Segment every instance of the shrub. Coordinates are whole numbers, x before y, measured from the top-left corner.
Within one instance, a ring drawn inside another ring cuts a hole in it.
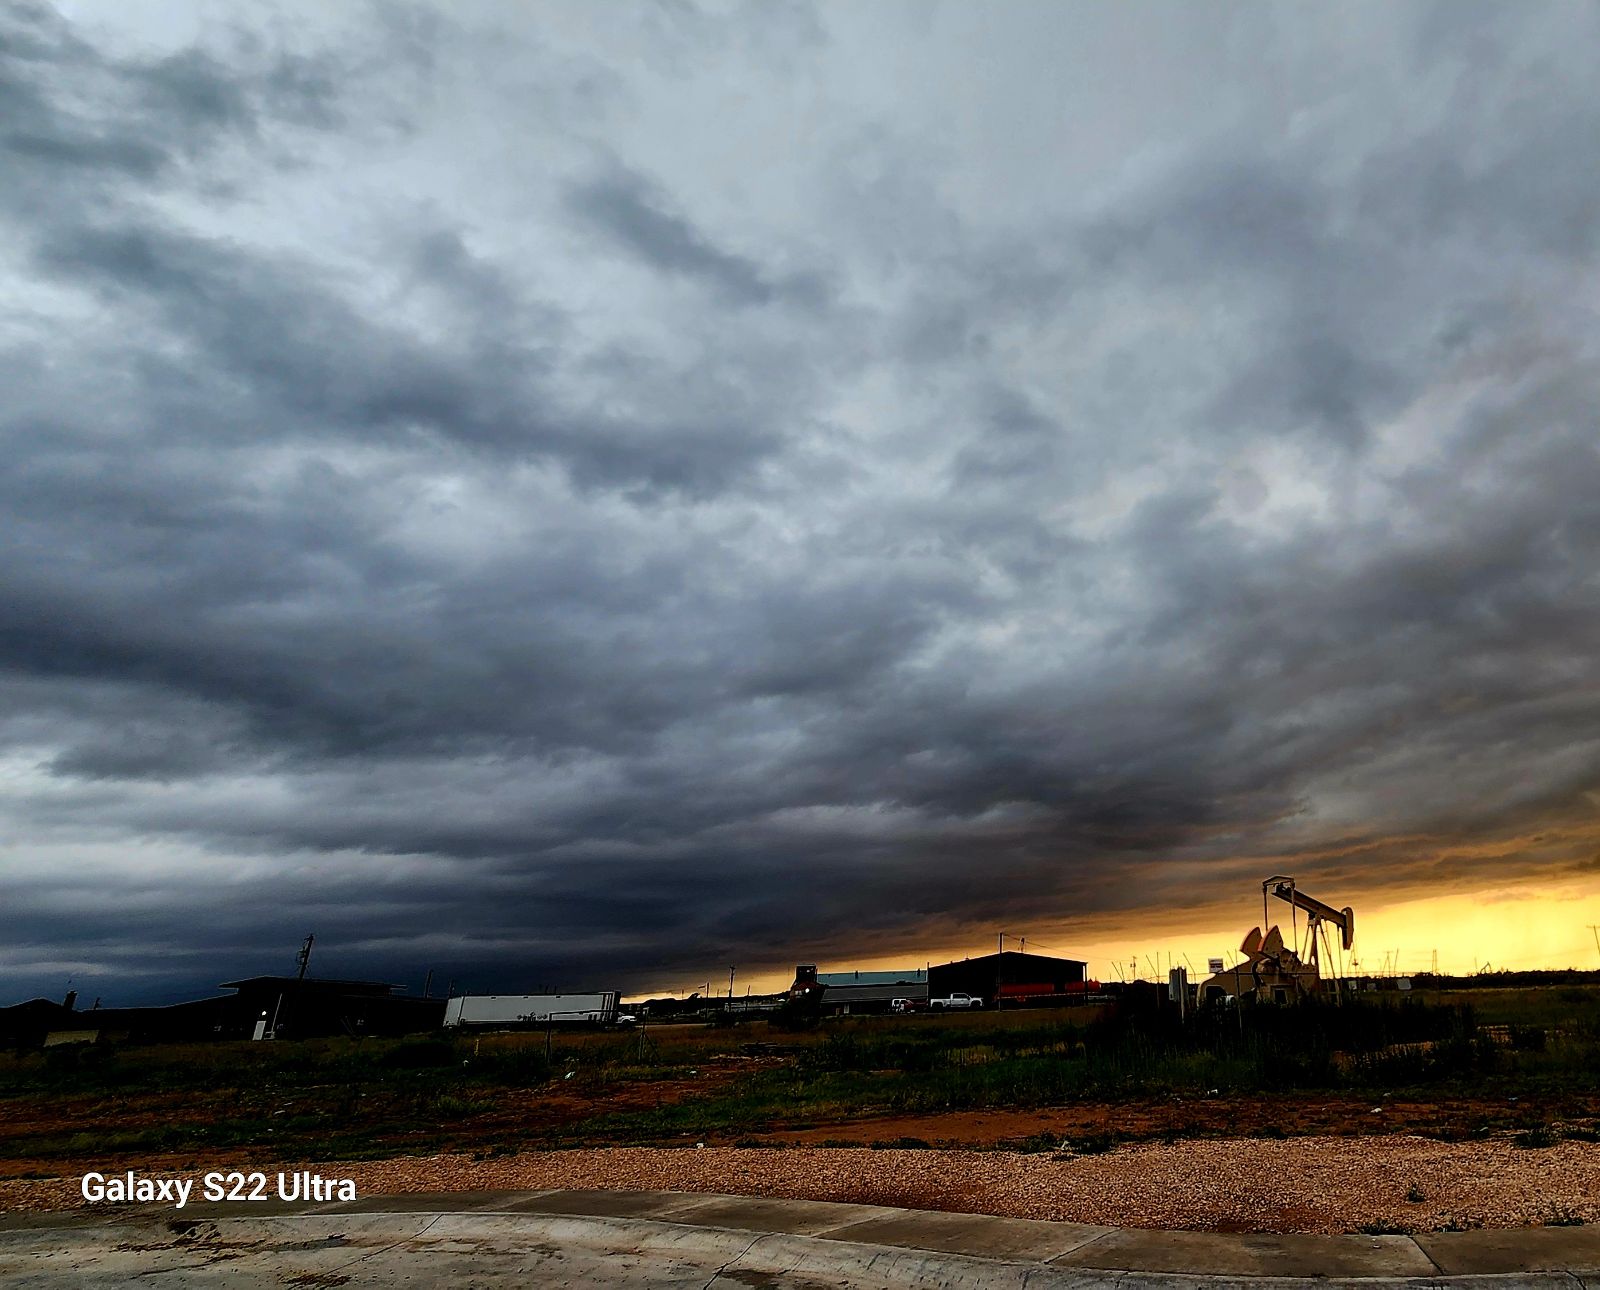
[[[1508,1028],[1509,1045],[1515,1050],[1544,1052],[1546,1048],[1547,1040],[1547,1031],[1542,1027],[1511,1024]]]
[[[1516,1146],[1524,1148],[1546,1148],[1555,1145],[1559,1137],[1553,1126],[1547,1123],[1542,1122],[1526,1126],[1513,1137],[1513,1142]]]

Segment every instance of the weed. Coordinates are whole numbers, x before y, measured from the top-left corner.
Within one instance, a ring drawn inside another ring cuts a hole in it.
[[[1422,1203],[1427,1200],[1427,1196],[1421,1187],[1416,1184],[1412,1184],[1409,1188],[1406,1194],[1406,1200],[1411,1203]]]
[[[1532,1052],[1545,1052],[1547,1044],[1547,1030],[1543,1027],[1512,1024],[1508,1028],[1508,1037],[1510,1045],[1514,1050]]]
[[[1376,1221],[1363,1224],[1356,1228],[1358,1232],[1368,1235],[1409,1235],[1411,1231],[1410,1227],[1385,1219],[1381,1219]]]
[[[1527,1126],[1514,1135],[1512,1141],[1517,1147],[1534,1149],[1552,1147],[1559,1139],[1559,1135],[1550,1123],[1541,1122]]]
[[[403,1041],[380,1057],[376,1063],[386,1069],[404,1070],[449,1067],[454,1067],[461,1060],[454,1045],[444,1038],[429,1038]]]
[[[1059,1135],[1038,1133],[1025,1138],[1002,1144],[1004,1149],[1025,1153],[1057,1152],[1062,1145]]]
[[[1546,1124],[1516,1119],[1515,1103],[1556,1106],[1556,1095],[1600,1093],[1600,990],[1563,988],[1435,993],[1409,1001],[1204,1010],[1187,1018],[1138,1010],[1007,1013],[978,1017],[829,1019],[808,1030],[781,1031],[753,1021],[727,1031],[663,1027],[648,1037],[545,1032],[456,1037],[97,1047],[0,1054],[0,1123],[13,1158],[41,1160],[108,1151],[129,1156],[199,1148],[260,1148],[283,1159],[315,1148],[321,1159],[420,1151],[425,1143],[483,1148],[485,1118],[461,1134],[455,1125],[565,1076],[595,1093],[636,1082],[679,1085],[657,1098],[619,1098],[628,1107],[576,1123],[531,1121],[516,1147],[603,1142],[731,1141],[756,1146],[774,1127],[825,1126],[877,1116],[1177,1097],[1382,1092],[1432,1098],[1490,1094],[1513,1109],[1491,1116],[1472,1136],[1499,1137],[1510,1129],[1520,1147],[1548,1147],[1560,1138],[1600,1141],[1600,1123]],[[1011,1145],[1027,1151],[1084,1154],[1111,1149],[1116,1139],[1102,1132],[1067,1143],[1043,1133]],[[129,1127],[90,1135],[77,1119],[49,1115],[51,1104],[92,1106],[100,1120]],[[182,1100],[190,1110],[176,1122],[144,1113]],[[1296,1131],[1287,1117],[1262,1135],[1281,1138]],[[1478,1029],[1479,1017],[1506,1035],[1498,1044]],[[711,1071],[719,1078],[690,1084],[691,1071]],[[746,1065],[714,1067],[725,1056]]]
[[[491,1100],[480,1098],[464,1097],[442,1092],[434,1101],[434,1109],[441,1117],[456,1117],[476,1115],[493,1109],[494,1104]]]

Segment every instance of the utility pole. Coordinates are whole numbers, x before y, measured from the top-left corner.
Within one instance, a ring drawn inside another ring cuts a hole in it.
[[[729,988],[728,997],[731,1004],[734,996],[734,985],[736,966],[730,966]]]
[[[314,941],[314,934],[309,934],[296,957],[297,966],[296,987],[302,982],[306,974]],[[280,993],[274,1012],[271,1029],[275,1039],[285,995]]]
[[[1003,960],[1005,935],[1003,931],[999,933],[996,963],[996,985],[994,1006],[997,1012],[1001,1006],[1003,979]]]
[[[1600,954],[1600,925],[1588,925],[1595,939],[1597,951]]]

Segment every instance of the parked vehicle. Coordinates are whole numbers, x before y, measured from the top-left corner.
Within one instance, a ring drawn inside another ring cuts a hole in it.
[[[923,1010],[926,1006],[925,1001],[919,998],[900,997],[890,1001],[890,1012],[898,1014],[907,1014]]]
[[[984,1008],[983,998],[963,993],[954,993],[946,997],[930,999],[928,1007],[934,1011],[949,1010],[975,1010]]]

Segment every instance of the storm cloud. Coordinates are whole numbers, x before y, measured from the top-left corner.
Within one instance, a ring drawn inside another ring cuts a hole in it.
[[[0,9],[0,772],[0,980],[11,997],[78,984],[118,1002],[177,997],[233,974],[282,970],[313,928],[329,971],[417,982],[429,967],[477,988],[702,981],[707,972],[918,951],[930,942],[1200,899],[1283,866],[1346,891],[1472,890],[1488,871],[1531,879],[1592,871],[1600,833],[1600,168],[1600,11],[1591,6],[1342,5],[1338,12],[918,3],[641,5],[627,30],[593,5],[269,7],[243,19],[179,5],[110,10],[22,3]]]

